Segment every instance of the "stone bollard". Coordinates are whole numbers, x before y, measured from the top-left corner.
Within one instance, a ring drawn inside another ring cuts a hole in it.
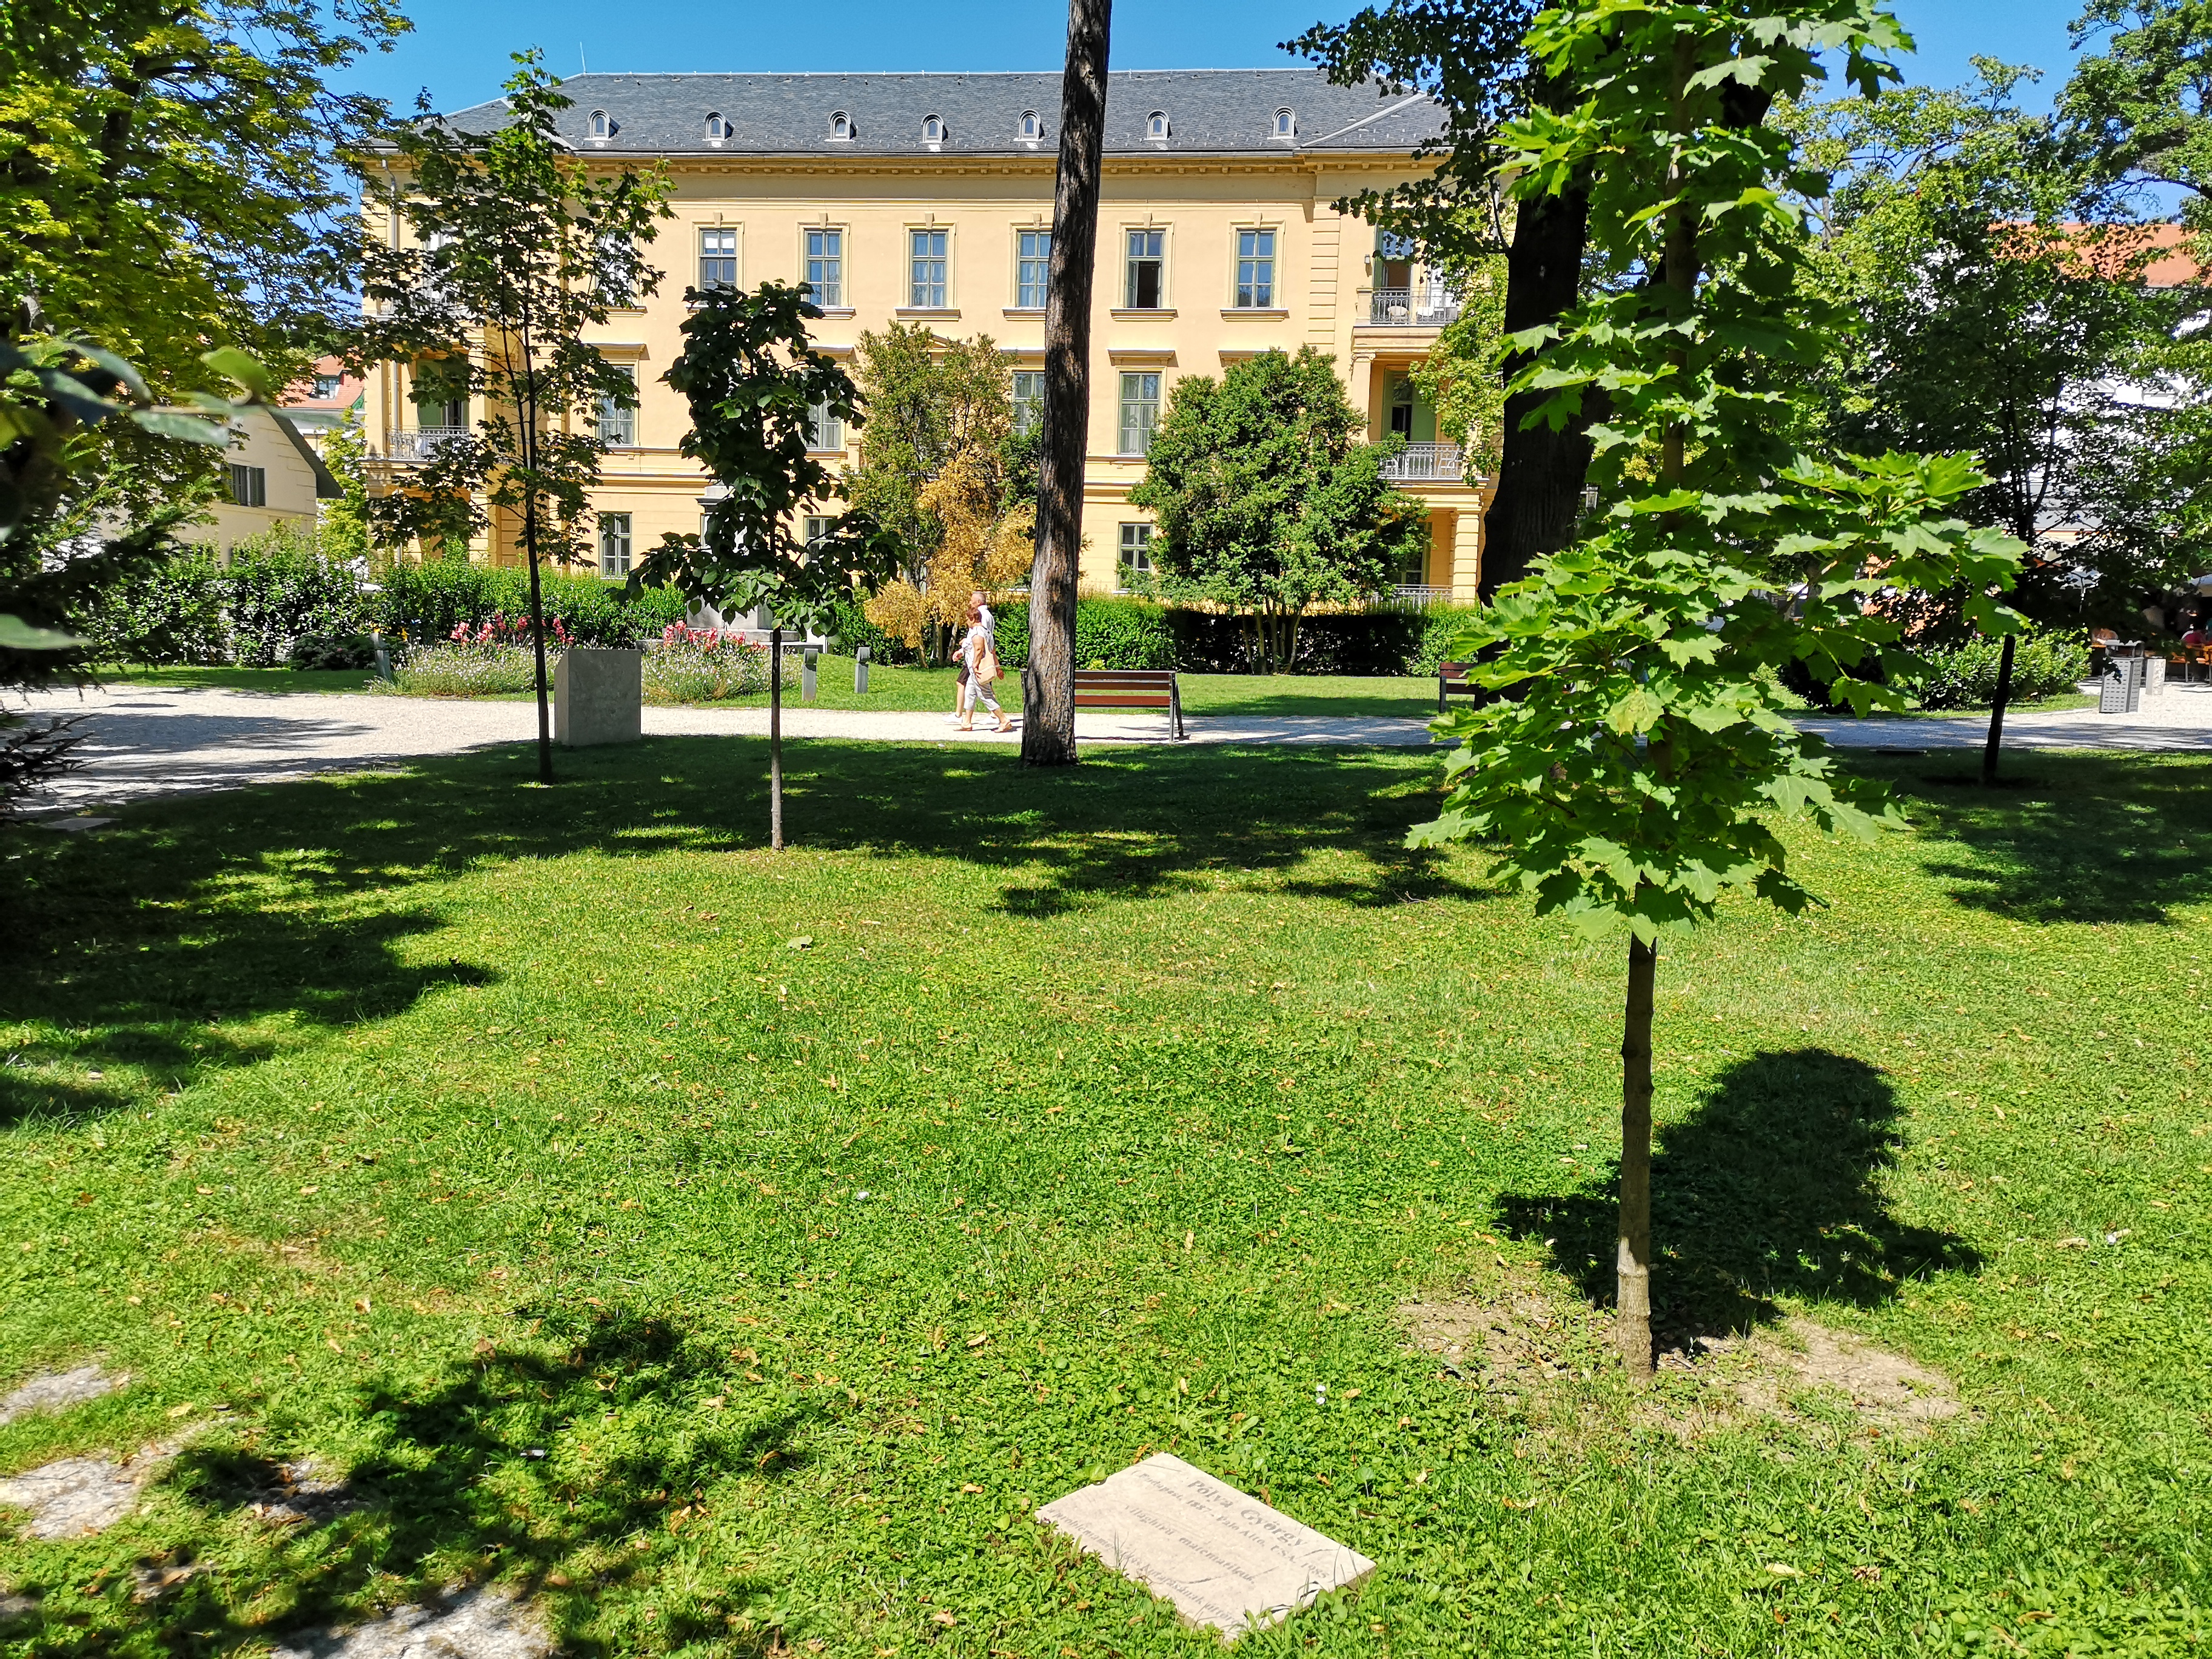
[[[810,704],[816,701],[817,686],[817,670],[819,653],[818,649],[810,647],[804,650],[802,660],[802,702]]]
[[[855,660],[855,695],[866,695],[868,690],[868,680],[871,655],[871,647],[863,644],[857,648]]]
[[[569,647],[556,659],[555,678],[555,735],[561,745],[572,748],[640,741],[641,735],[641,650]]]

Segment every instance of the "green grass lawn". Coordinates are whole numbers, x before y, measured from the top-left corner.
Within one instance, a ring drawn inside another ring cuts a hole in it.
[[[276,694],[356,694],[366,690],[372,676],[362,671],[300,671],[286,667],[258,668],[223,665],[212,666],[106,665],[94,670],[100,683],[118,690],[141,687],[173,690],[222,689]]]
[[[1425,716],[1434,713],[1434,678],[1413,677],[1245,676],[1184,674],[1179,682],[1187,714],[1272,715],[1285,714]],[[827,655],[819,661],[817,706],[837,710],[952,711],[955,696],[954,670],[871,665],[870,690],[864,696],[854,691],[854,659]],[[144,684],[179,689],[213,687],[279,693],[356,692],[366,689],[367,677],[359,673],[228,667],[134,667],[102,671],[115,685]],[[1001,703],[1019,702],[1018,681],[1011,678],[997,690]],[[766,692],[715,706],[765,707]],[[788,699],[799,702],[795,672]]]
[[[1797,921],[1744,908],[1661,959],[1656,1299],[1674,1334],[1817,1319],[1947,1373],[1966,1409],[1923,1437],[1871,1428],[1834,1398],[1699,1423],[1705,1377],[1679,1371],[1632,1397],[1586,1306],[1606,1285],[1623,951],[1532,921],[1469,854],[1401,850],[1433,800],[1434,761],[1397,753],[1147,750],[1041,775],[995,751],[811,744],[792,754],[791,851],[765,852],[762,744],[690,738],[564,757],[547,792],[523,749],[132,809],[98,836],[1,830],[0,1381],[97,1357],[134,1381],[100,1401],[0,1426],[0,1473],[197,1431],[137,1513],[94,1538],[6,1546],[0,1592],[40,1598],[0,1638],[16,1656],[225,1654],[472,1579],[536,1597],[569,1654],[1201,1655],[1218,1647],[1097,1564],[1073,1564],[1026,1511],[1154,1449],[1171,1449],[1378,1559],[1370,1583],[1249,1642],[1258,1654],[2196,1654],[2205,1651],[2212,1351],[2206,969],[2212,769],[2197,757],[2014,756],[2015,787],[1984,796],[1892,762],[1920,828],[1868,847],[1795,837],[1803,875],[1832,907]],[[1541,1353],[1516,1371],[1410,1352],[1401,1309],[1449,1299],[1511,1312]],[[349,1480],[360,1507],[281,1531],[248,1509],[297,1458]],[[195,1569],[159,1600],[133,1601],[136,1567]]]

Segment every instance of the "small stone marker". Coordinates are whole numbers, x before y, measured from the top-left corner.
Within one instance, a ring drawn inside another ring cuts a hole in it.
[[[854,672],[854,687],[856,694],[864,695],[868,691],[869,670],[872,653],[870,646],[862,645],[857,647]]]
[[[640,741],[641,735],[641,652],[637,650],[572,647],[562,651],[556,661],[554,689],[556,741],[568,748]]]
[[[69,817],[44,819],[37,821],[45,828],[61,833],[82,833],[103,828],[115,822],[112,817],[79,815]]]
[[[1160,1454],[1037,1509],[1036,1518],[1073,1537],[1085,1551],[1172,1602],[1188,1623],[1220,1631],[1231,1642],[1247,1632],[1276,1624],[1324,1592],[1357,1584],[1373,1571],[1376,1563],[1170,1455]]]

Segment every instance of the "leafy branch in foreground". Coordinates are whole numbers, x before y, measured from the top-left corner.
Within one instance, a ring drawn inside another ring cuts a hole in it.
[[[1778,671],[1795,661],[1862,711],[1901,706],[1913,663],[1898,623],[1872,603],[1897,588],[1965,589],[1969,616],[1995,633],[2017,624],[1991,595],[2011,582],[2021,550],[2010,538],[1940,515],[1984,480],[1966,457],[1823,459],[1792,453],[1802,367],[1833,349],[1844,320],[1803,282],[1808,236],[1783,192],[1817,198],[1787,133],[1764,124],[1776,96],[1798,97],[1832,52],[1863,93],[1895,76],[1878,53],[1905,44],[1893,21],[1867,0],[1794,0],[1756,15],[1665,0],[1596,0],[1544,13],[1530,31],[1528,50],[1550,75],[1587,90],[1571,110],[1536,109],[1504,131],[1510,190],[1524,198],[1589,185],[1590,246],[1608,269],[1592,299],[1512,343],[1535,354],[1514,387],[1547,393],[1539,416],[1563,427],[1601,398],[1594,471],[1613,504],[1596,534],[1544,561],[1472,617],[1453,647],[1502,700],[1439,719],[1434,730],[1458,740],[1444,815],[1413,833],[1415,845],[1479,835],[1498,839],[1502,865],[1538,902],[1594,934],[1628,930],[1616,1337],[1632,1373],[1650,1373],[1650,1015],[1659,933],[1705,921],[1731,889],[1798,910],[1812,898],[1790,873],[1772,815],[1805,812],[1824,829],[1866,831],[1896,817],[1876,790],[1838,776],[1817,738],[1796,732],[1781,711]]]

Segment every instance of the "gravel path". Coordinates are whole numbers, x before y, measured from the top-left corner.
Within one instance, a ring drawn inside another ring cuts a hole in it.
[[[63,781],[46,805],[69,810],[150,795],[281,781],[320,772],[390,766],[416,757],[534,739],[535,706],[527,702],[447,701],[368,696],[276,695],[225,690],[171,690],[118,686],[36,694],[28,700],[34,714],[88,714],[91,738],[80,753],[86,764]],[[2172,687],[2133,716],[2101,716],[2093,709],[2014,713],[2007,721],[2008,747],[2212,750],[2212,686]],[[1431,739],[1421,720],[1390,717],[1200,715],[1185,720],[1193,744],[1425,745]],[[1018,734],[958,731],[937,714],[832,711],[798,706],[784,711],[787,738],[1012,745]],[[1972,719],[1810,720],[1803,724],[1842,746],[1917,750],[1970,750],[1982,744],[1985,721]],[[649,735],[765,735],[766,709],[647,708],[643,726]],[[1170,742],[1164,717],[1089,713],[1079,717],[1079,738],[1089,743],[1157,744]]]

